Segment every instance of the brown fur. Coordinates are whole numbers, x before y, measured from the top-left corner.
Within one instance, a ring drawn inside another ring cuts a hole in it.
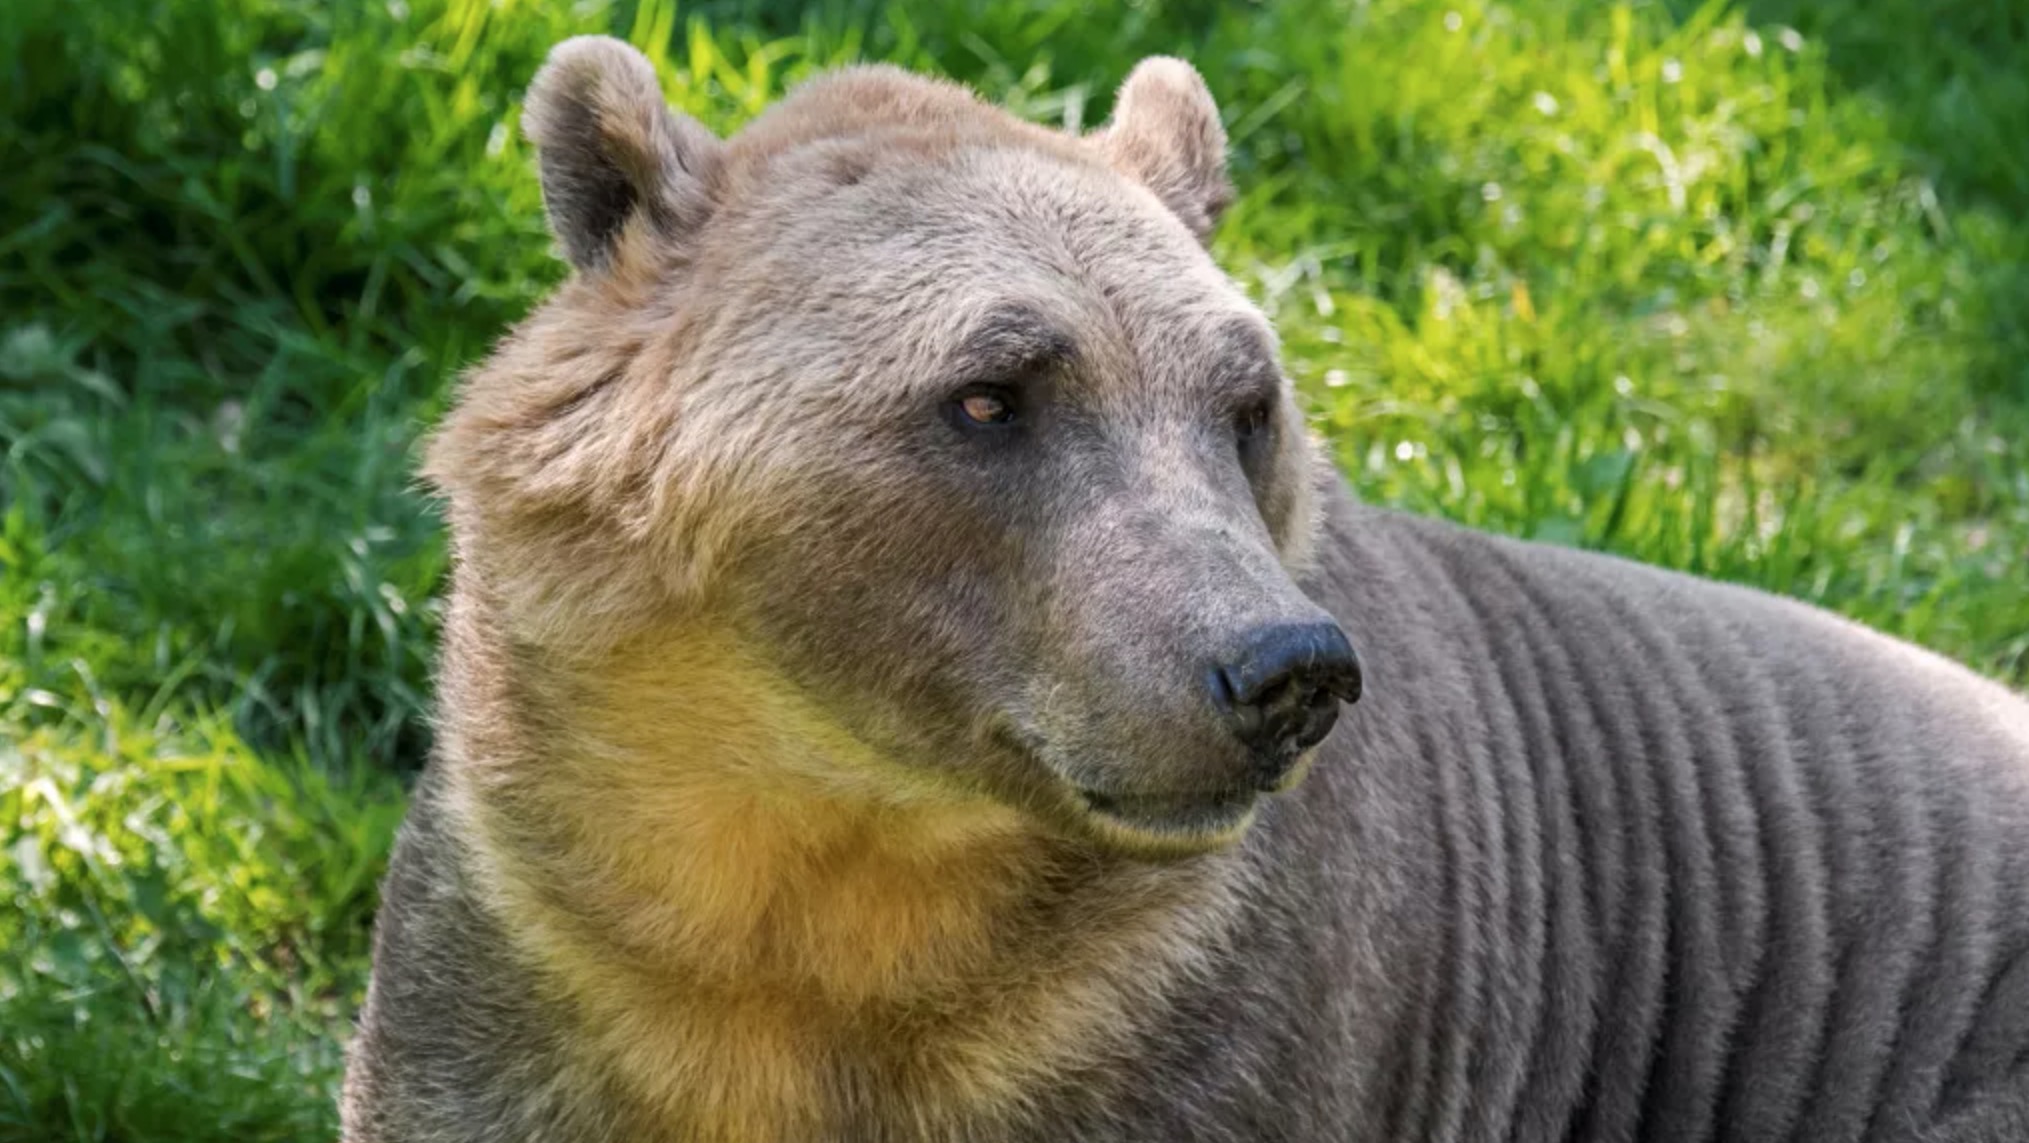
[[[725,565],[771,557],[739,549],[737,535],[769,531],[768,517],[806,513],[827,454],[785,406],[752,401],[769,376],[742,376],[741,358],[811,376],[811,403],[892,400],[824,385],[825,372],[934,368],[934,359],[881,360],[899,344],[889,333],[860,361],[810,360],[823,340],[767,330],[780,268],[769,262],[784,210],[815,209],[878,165],[933,168],[981,151],[1019,178],[1104,180],[1110,195],[1137,192],[1107,169],[1110,156],[1179,206],[1203,182],[1197,230],[1224,204],[1203,112],[1169,92],[1181,64],[1149,71],[1123,94],[1154,105],[1149,120],[1089,143],[1008,119],[959,89],[879,67],[819,80],[724,145],[642,97],[653,76],[608,43],[562,47],[531,95],[531,135],[550,151],[586,145],[568,129],[588,121],[634,199],[651,203],[608,232],[557,218],[562,245],[582,270],[466,381],[462,403],[431,444],[425,474],[449,494],[460,563],[442,690],[451,814],[470,843],[474,877],[524,957],[577,1016],[574,1053],[585,1067],[612,1073],[682,1139],[788,1139],[839,1113],[839,1069],[931,1123],[1011,1114],[1040,1079],[1090,1066],[1132,1035],[1145,1009],[1221,939],[1225,874],[1186,876],[1093,853],[965,776],[924,771],[840,722],[751,646],[718,579]],[[917,351],[941,352],[965,319],[995,303],[958,295],[925,315]],[[1063,294],[1054,307],[1103,370],[1118,336]],[[1284,484],[1291,557],[1306,544],[1308,490],[1302,478]],[[1196,112],[1190,151],[1168,156],[1160,116]],[[544,167],[554,214],[571,208],[572,170]],[[1174,225],[1147,190],[1141,226]],[[714,283],[710,306],[691,293],[699,281]],[[1189,275],[1220,282],[1202,262]]]
[[[981,798],[951,795],[870,754],[716,632],[666,630],[635,639],[570,672],[517,672],[509,695],[506,670],[454,679],[448,698],[479,714],[490,741],[462,743],[475,762],[454,772],[454,812],[480,859],[478,875],[522,950],[580,1015],[584,1066],[616,1072],[688,1140],[788,1139],[812,1131],[836,1111],[832,1073],[846,1065],[929,1123],[1010,1114],[1039,1079],[1096,1063],[1139,1026],[1137,1013],[1219,945],[1224,880],[1166,877],[1159,867],[1114,868],[1036,830],[1013,811]]]
[[[2029,855],[2019,846],[2029,771],[2029,711],[1993,686],[1797,607],[1598,558],[1509,544],[1328,499],[1268,325],[1201,245],[1228,199],[1217,110],[1187,64],[1144,62],[1103,130],[1078,138],[1017,122],[953,86],[874,67],[814,81],[725,142],[664,107],[649,63],[619,43],[561,44],[529,93],[547,209],[573,277],[467,378],[424,467],[448,501],[456,560],[439,685],[441,739],[393,864],[343,1117],[354,1143],[1137,1140],[1702,1138],[1722,1118],[1752,1138],[1891,1138],[1966,1111],[1966,1133],[2019,1121],[2029,978]],[[1215,685],[1270,632],[1350,631],[1381,681],[1325,743],[1317,776],[1293,745],[1266,770]],[[1003,426],[965,420],[966,396],[986,394],[1022,414]]]

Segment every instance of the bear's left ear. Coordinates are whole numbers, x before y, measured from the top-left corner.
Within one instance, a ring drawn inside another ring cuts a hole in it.
[[[568,261],[583,274],[599,271],[609,264],[630,223],[643,218],[666,238],[681,240],[704,223],[712,208],[712,184],[724,145],[707,128],[668,107],[652,64],[635,48],[606,36],[579,36],[557,44],[530,85],[523,117],[524,130],[537,147],[542,191],[551,229]]]
[[[1111,121],[1091,136],[1115,169],[1146,185],[1203,241],[1233,197],[1226,171],[1226,138],[1216,105],[1199,73],[1186,61],[1168,57],[1150,57],[1138,63],[1121,87]]]

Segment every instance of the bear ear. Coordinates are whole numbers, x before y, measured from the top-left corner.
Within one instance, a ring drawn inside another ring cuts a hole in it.
[[[1200,239],[1204,241],[1233,196],[1225,164],[1226,137],[1216,105],[1199,73],[1186,61],[1168,57],[1150,57],[1138,63],[1121,87],[1110,123],[1092,136],[1114,168],[1149,187]]]
[[[632,46],[605,36],[580,36],[556,45],[528,89],[523,128],[538,150],[541,187],[551,229],[567,260],[581,272],[596,272],[610,263],[628,225],[640,217],[668,238],[680,240],[706,221],[712,207],[711,187],[724,145],[702,125],[668,108],[652,64]]]

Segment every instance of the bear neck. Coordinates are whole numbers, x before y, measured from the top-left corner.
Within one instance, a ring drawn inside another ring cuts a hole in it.
[[[576,1050],[621,1078],[667,1127],[697,1138],[761,1138],[816,1131],[866,1107],[897,1106],[956,1123],[989,1122],[1032,1100],[1039,1089],[1102,1066],[1165,1009],[1181,976],[1216,953],[1235,914],[1233,860],[1217,857],[1153,866],[1045,835],[1007,806],[911,786],[711,638],[657,640],[650,655],[625,647],[564,668],[483,640],[501,626],[462,618],[454,601],[443,671],[461,721],[444,735],[454,811],[467,819],[476,882],[524,958],[539,969],[581,1030]]]

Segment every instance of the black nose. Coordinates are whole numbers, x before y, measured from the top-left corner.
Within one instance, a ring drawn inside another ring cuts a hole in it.
[[[1272,786],[1298,754],[1321,741],[1336,723],[1340,702],[1355,702],[1362,690],[1360,661],[1342,630],[1334,623],[1269,626],[1251,633],[1237,659],[1214,668],[1208,681],[1215,704],[1222,710],[1234,732],[1260,759],[1262,784]]]

